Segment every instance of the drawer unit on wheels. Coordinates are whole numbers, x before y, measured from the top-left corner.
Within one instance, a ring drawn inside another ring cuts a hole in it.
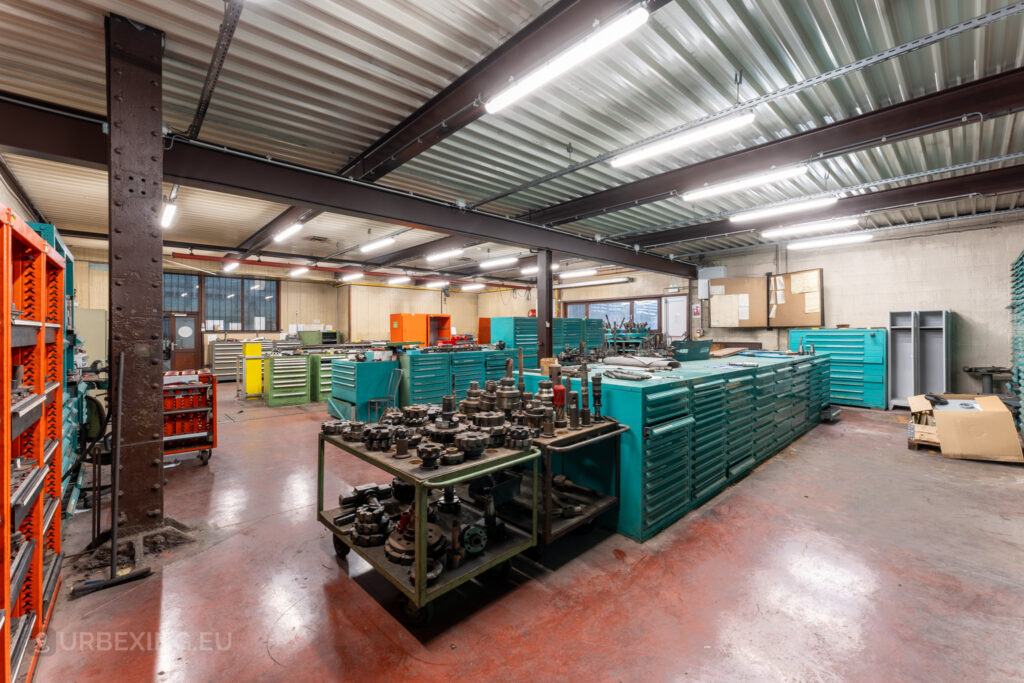
[[[537,319],[528,317],[499,317],[491,319],[491,342],[504,341],[509,348],[522,348],[524,353],[524,368],[539,368],[538,353]]]
[[[328,400],[328,412],[335,418],[364,421],[371,421],[369,410],[369,399],[385,397],[392,371],[398,367],[398,361],[360,362],[343,359],[333,359],[332,366],[331,396]]]
[[[887,355],[887,330],[883,329],[851,329],[790,330],[789,349],[794,352],[802,345],[806,351],[812,345],[816,355],[827,355],[830,360],[830,392],[831,403],[884,409],[886,405]]]
[[[518,352],[512,349],[506,349],[504,350],[492,350],[484,351],[484,380],[500,380],[505,374],[506,359],[513,358],[513,369],[516,373],[518,369]]]
[[[399,362],[403,372],[401,380],[399,396],[399,405],[403,406],[415,404],[441,403],[444,396],[451,394],[452,374],[451,353],[418,353],[414,351],[401,355]]]
[[[455,387],[455,394],[458,400],[464,399],[470,383],[474,381],[483,386],[485,371],[485,352],[481,351],[463,351],[450,353],[451,372],[454,377]]]
[[[621,380],[604,377],[602,381],[602,413],[631,428],[619,438],[619,502],[617,531],[638,541],[646,540],[686,514],[693,506],[692,492],[691,447],[694,420],[691,414],[691,391],[684,380],[666,375],[640,381]],[[570,472],[567,460],[565,473],[575,482],[613,496],[614,473],[601,470],[581,459]],[[536,392],[542,376],[528,373],[525,377],[526,390]],[[580,391],[580,378],[572,378],[572,391]],[[607,368],[596,368],[596,373]]]
[[[332,389],[332,362],[335,357],[331,355],[315,354],[308,356],[310,366],[310,401],[315,402],[325,401],[330,397]]]
[[[310,402],[310,372],[308,359],[304,356],[269,356],[264,358],[263,369],[263,397],[266,404],[271,407],[302,404]]]

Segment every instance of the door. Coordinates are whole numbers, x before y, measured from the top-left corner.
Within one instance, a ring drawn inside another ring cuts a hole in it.
[[[191,370],[198,369],[200,365],[198,335],[198,316],[193,314],[164,315],[164,370]]]
[[[665,319],[664,327],[666,340],[681,339],[687,339],[688,296],[674,296],[664,298],[663,306]]]

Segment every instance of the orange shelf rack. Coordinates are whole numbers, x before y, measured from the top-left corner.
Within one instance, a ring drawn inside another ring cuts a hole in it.
[[[2,460],[3,492],[6,496],[2,538],[4,563],[2,601],[2,639],[4,655],[0,655],[0,676],[4,682],[24,676],[31,681],[39,651],[36,638],[47,629],[61,581],[62,554],[61,541],[61,482],[64,355],[63,335],[65,262],[62,256],[10,210],[0,206],[0,260],[4,272],[0,281],[0,348],[4,372],[1,385],[5,404],[11,407],[0,414],[6,455]],[[20,376],[20,386],[11,385]]]
[[[164,455],[198,451],[202,464],[206,465],[216,445],[217,423],[216,399],[217,377],[209,370],[192,371],[169,371],[164,373],[163,399],[164,417]]]

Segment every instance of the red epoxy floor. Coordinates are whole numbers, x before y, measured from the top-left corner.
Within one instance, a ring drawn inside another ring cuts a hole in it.
[[[64,589],[37,672],[38,680],[405,680],[756,680],[1024,680],[1024,512],[1022,467],[953,460],[905,449],[905,427],[890,413],[844,409],[842,423],[818,427],[711,503],[643,545],[601,532],[567,539],[573,547],[545,556],[545,566],[520,559],[511,583],[474,585],[442,600],[432,626],[410,630],[400,622],[398,593],[352,554],[349,568],[336,562],[329,533],[315,521],[316,433],[325,414],[317,407],[276,411],[249,406],[243,414],[224,391],[220,444],[208,469],[188,464],[168,474],[166,514],[200,528],[199,550],[180,550],[151,578],[67,603]],[[387,478],[341,452],[328,455],[332,498],[342,485]],[[73,521],[87,527],[88,514]]]

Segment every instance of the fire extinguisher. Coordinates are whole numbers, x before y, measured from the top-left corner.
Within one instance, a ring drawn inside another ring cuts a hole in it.
[[[535,318],[536,316],[536,310],[534,309],[530,309],[527,314],[528,317]]]

